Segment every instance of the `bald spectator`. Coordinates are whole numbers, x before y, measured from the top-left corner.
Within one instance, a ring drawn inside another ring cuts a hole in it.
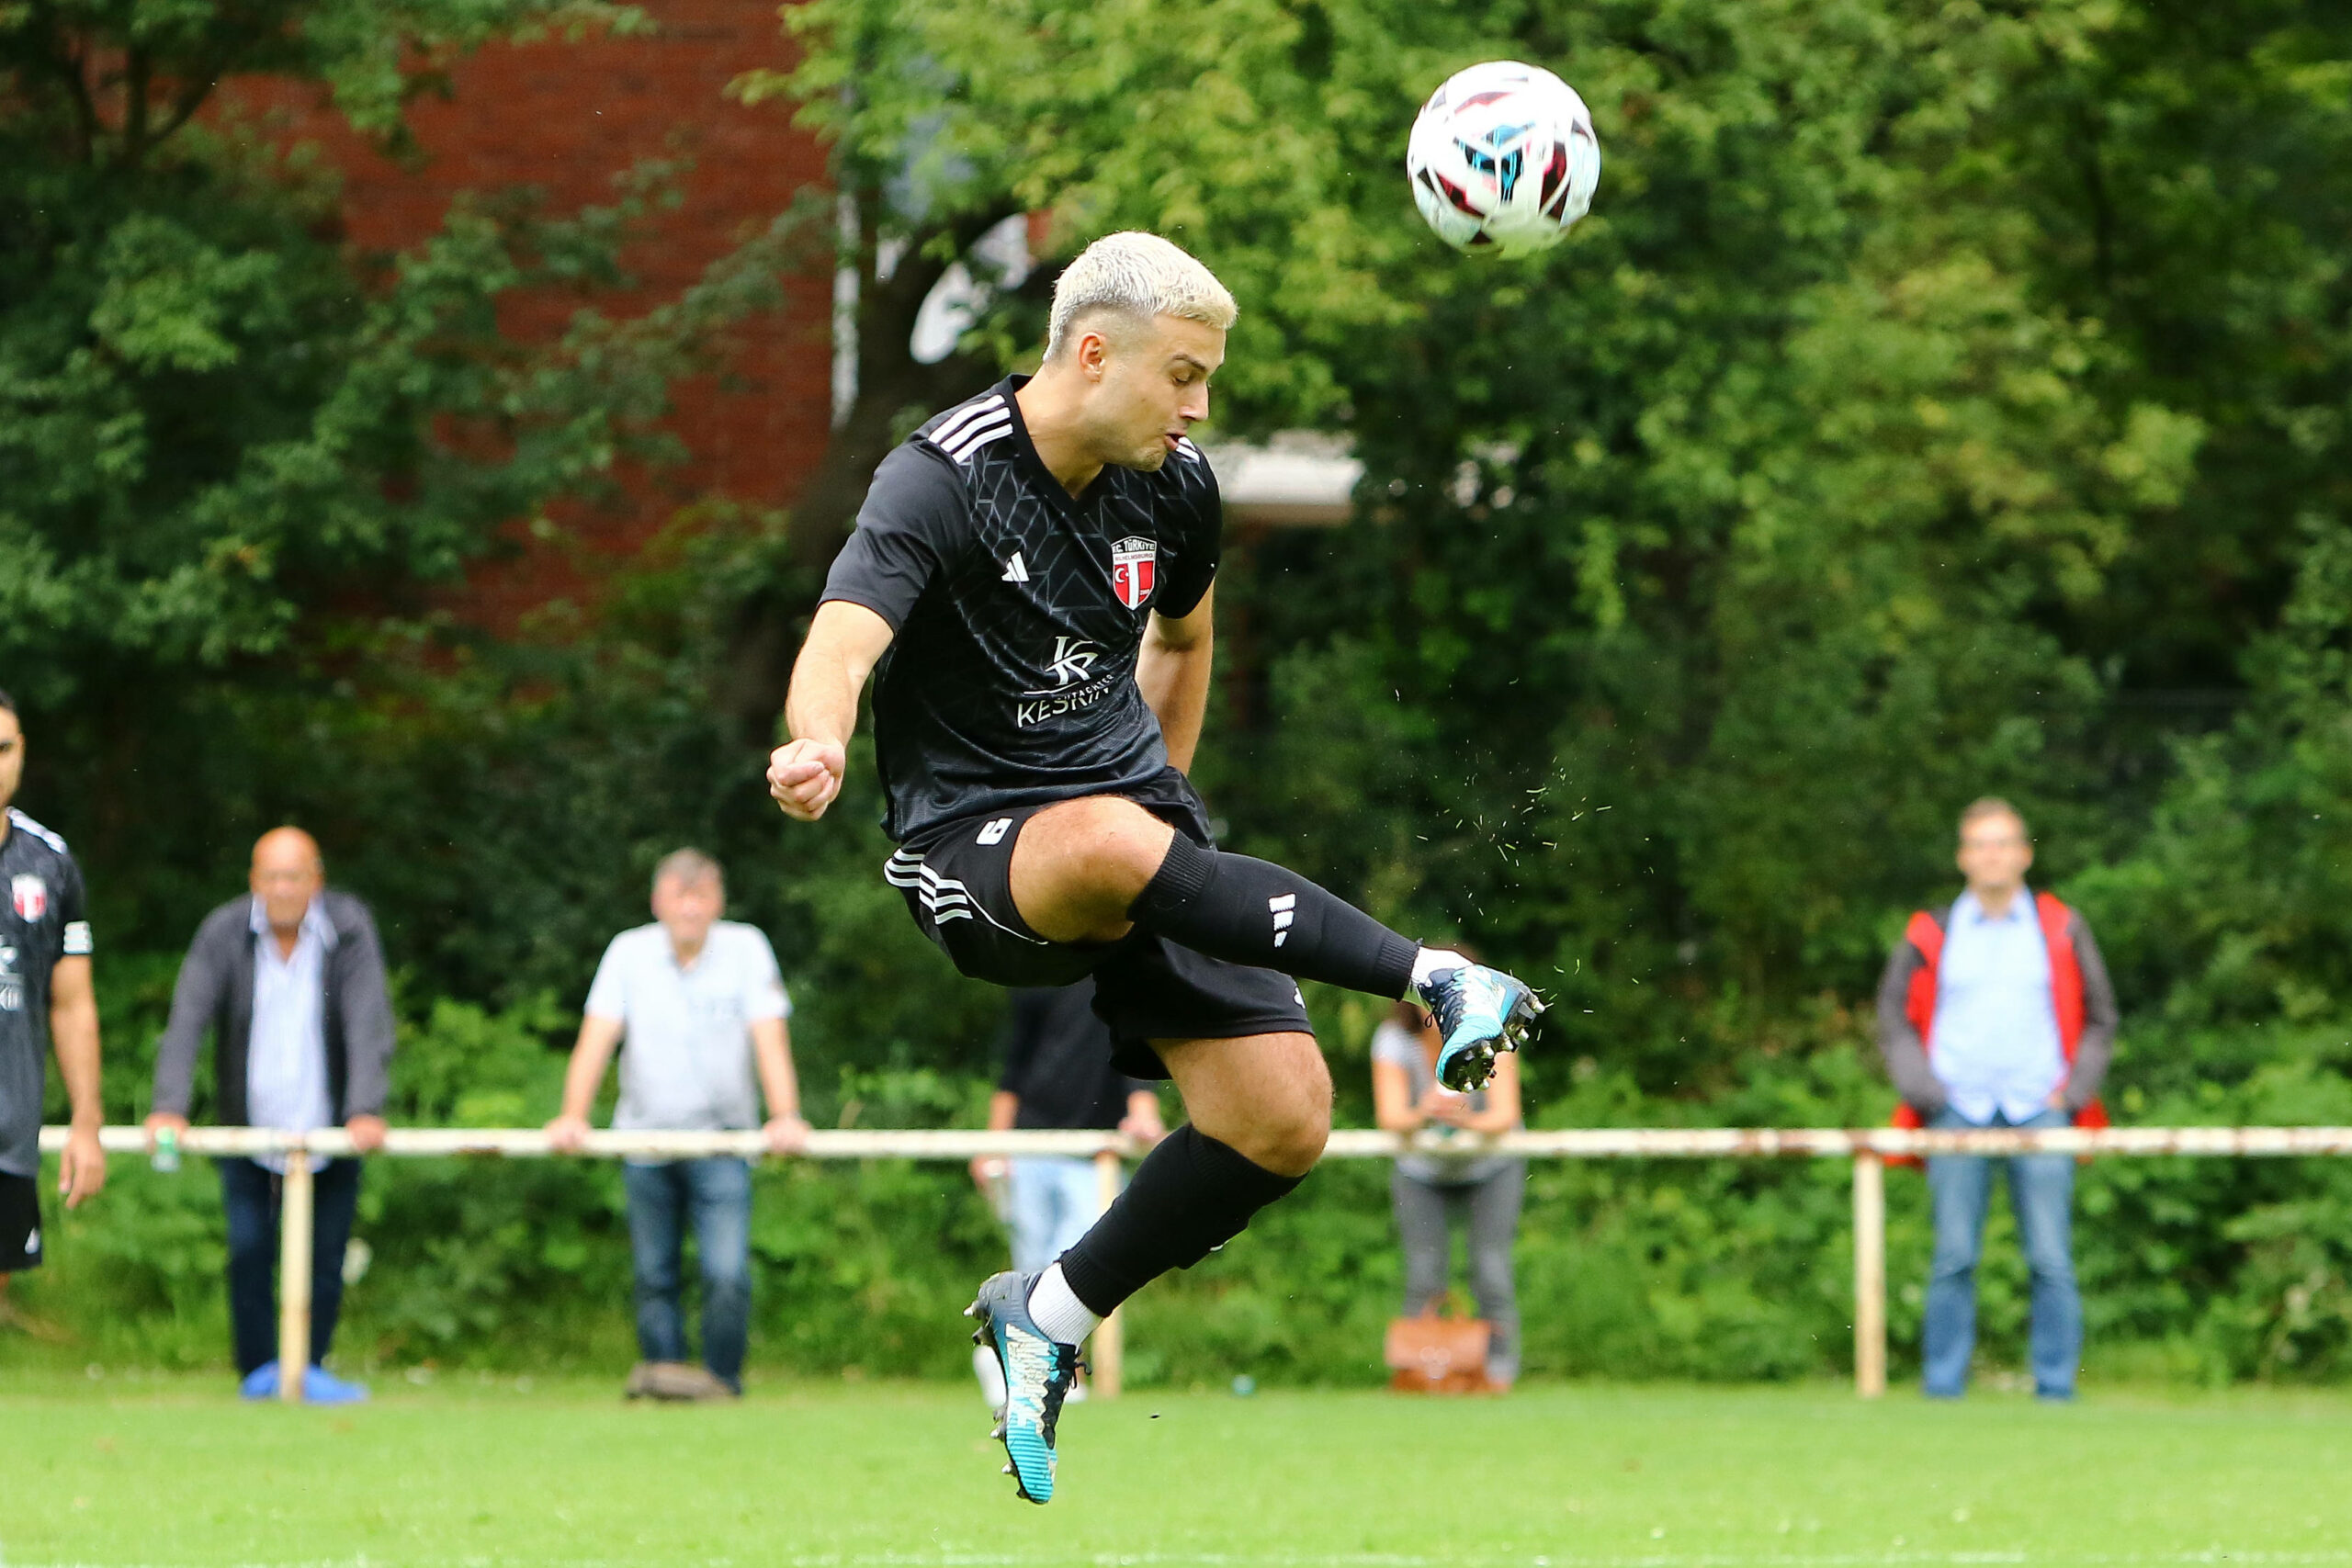
[[[370,912],[357,897],[326,888],[320,848],[309,834],[289,826],[265,834],[254,847],[248,894],[217,908],[200,925],[178,975],[169,1023],[158,1049],[149,1136],[186,1132],[197,1055],[208,1031],[215,1042],[215,1111],[220,1123],[304,1133],[340,1124],[362,1152],[380,1146],[394,1026],[380,945]],[[284,1158],[276,1156],[219,1160],[229,1233],[228,1281],[234,1348],[242,1391],[248,1399],[274,1398],[279,1390],[275,1279]],[[360,1189],[360,1161],[342,1158],[316,1166],[310,1357],[301,1390],[309,1403],[339,1404],[364,1400],[368,1390],[323,1371],[342,1301],[344,1259]]]

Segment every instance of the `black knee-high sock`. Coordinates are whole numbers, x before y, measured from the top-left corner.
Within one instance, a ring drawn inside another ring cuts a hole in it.
[[[1404,996],[1419,946],[1294,872],[1262,860],[1203,848],[1180,835],[1173,839],[1165,861],[1128,912],[1136,924],[1213,957],[1282,972],[1394,999]]]
[[[1229,1146],[1185,1124],[1170,1134],[1140,1164],[1130,1184],[1090,1231],[1059,1259],[1065,1280],[1080,1303],[1103,1317],[1154,1278],[1175,1268],[1188,1268],[1241,1232],[1257,1211],[1295,1189],[1305,1178],[1282,1176],[1260,1167]]]

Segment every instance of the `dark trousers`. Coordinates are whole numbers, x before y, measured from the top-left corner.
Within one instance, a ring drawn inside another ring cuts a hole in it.
[[[626,1163],[623,1168],[635,1273],[634,1302],[641,1356],[648,1361],[683,1362],[688,1355],[682,1305],[684,1234],[690,1224],[695,1235],[702,1288],[704,1362],[717,1378],[739,1391],[748,1342],[751,1303],[749,1252],[752,1188],[750,1165],[740,1157],[719,1156],[654,1164]]]
[[[248,1158],[219,1159],[228,1228],[228,1285],[235,1357],[240,1377],[278,1359],[276,1279],[283,1178]],[[343,1290],[343,1262],[356,1212],[362,1165],[357,1159],[338,1158],[317,1173],[314,1181],[310,1361],[322,1364],[334,1335]]]

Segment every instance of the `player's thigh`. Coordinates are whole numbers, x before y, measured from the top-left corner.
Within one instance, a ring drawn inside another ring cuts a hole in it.
[[[1123,938],[1131,927],[1125,913],[1164,861],[1174,829],[1136,802],[1116,796],[1091,796],[1057,803],[1035,813],[1020,825],[1011,858],[1011,894],[1022,919],[1040,936],[1053,942],[1112,942]]]
[[[1202,1133],[1226,1143],[1260,1165],[1287,1174],[1303,1174],[1319,1156],[1330,1125],[1333,1089],[1328,1067],[1311,1033],[1285,1032],[1225,1038],[1155,1039],[1150,1043],[1179,1088],[1189,1119]]]

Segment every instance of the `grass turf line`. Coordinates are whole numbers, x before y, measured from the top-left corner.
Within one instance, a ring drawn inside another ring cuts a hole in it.
[[[792,1384],[723,1408],[625,1408],[609,1385],[391,1384],[367,1408],[312,1411],[239,1404],[217,1377],[83,1381],[17,1373],[0,1383],[0,1561],[14,1568],[321,1564],[769,1565],[1213,1564],[1351,1568],[1523,1564],[1790,1568],[1870,1563],[2352,1563],[2352,1395],[2330,1393],[2109,1393],[2069,1409],[1995,1394],[1939,1407],[1905,1393],[1867,1407],[1838,1389],[1567,1386],[1530,1389],[1506,1401],[1423,1401],[1363,1393],[1141,1393],[1067,1412],[1058,1497],[1042,1509],[1016,1501],[976,1393],[931,1385]]]

